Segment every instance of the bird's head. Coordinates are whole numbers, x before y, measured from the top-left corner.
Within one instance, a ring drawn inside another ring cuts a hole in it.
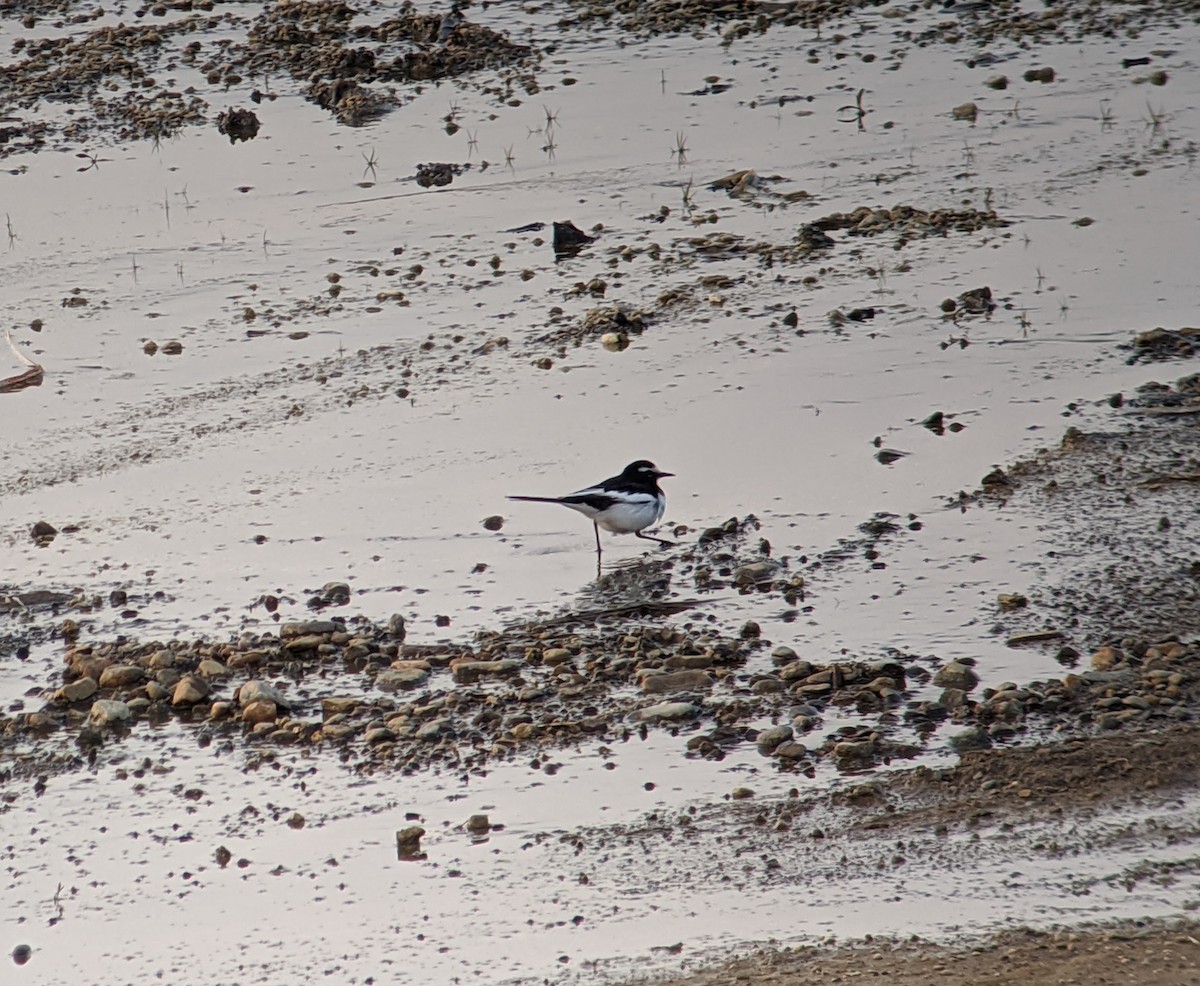
[[[631,478],[654,479],[673,476],[674,474],[660,470],[651,462],[647,460],[638,460],[625,467],[624,475]]]

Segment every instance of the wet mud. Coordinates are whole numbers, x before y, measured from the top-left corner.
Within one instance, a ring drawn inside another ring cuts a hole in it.
[[[5,948],[21,981],[112,981],[86,966],[184,979],[622,982],[689,972],[687,981],[829,982],[882,974],[899,983],[996,979],[1123,981],[1112,969],[1126,961],[1166,985],[1193,981],[1200,798],[1193,771],[1200,700],[1200,555],[1192,228],[1199,36],[1188,4],[1101,5],[774,3],[230,4],[181,1],[99,9],[45,1],[1,12],[0,129],[7,234],[0,493],[0,811],[5,820]],[[642,454],[672,470],[661,550],[613,537],[598,569],[588,524],[552,512],[506,515],[506,494],[554,492]],[[174,944],[200,934],[229,946],[186,955]],[[356,931],[353,941],[330,928],[331,907]]]

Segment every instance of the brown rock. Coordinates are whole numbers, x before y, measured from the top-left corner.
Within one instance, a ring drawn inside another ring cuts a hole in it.
[[[176,706],[185,705],[193,705],[205,699],[210,694],[211,688],[205,679],[189,675],[180,680],[175,686],[172,696],[172,704]]]
[[[291,704],[285,695],[272,685],[258,680],[252,680],[244,683],[237,692],[237,699],[243,709],[254,702],[262,700],[287,708]]]
[[[664,694],[674,692],[710,688],[714,681],[705,671],[697,669],[691,669],[660,674],[649,674],[644,677],[641,683],[642,690],[647,693],[654,694]]]
[[[86,700],[96,693],[98,686],[96,680],[90,677],[85,677],[61,687],[54,693],[54,700],[62,702],[76,702]]]
[[[98,683],[100,688],[109,689],[126,687],[140,683],[144,677],[143,669],[134,665],[118,665],[114,664],[106,668],[101,675]]]
[[[243,705],[241,714],[243,721],[253,724],[270,723],[274,722],[278,713],[276,704],[268,699],[257,699]]]

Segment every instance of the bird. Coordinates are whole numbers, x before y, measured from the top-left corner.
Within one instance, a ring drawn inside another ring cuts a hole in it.
[[[673,546],[672,542],[646,535],[642,531],[658,522],[664,513],[666,500],[657,480],[674,474],[660,470],[652,462],[643,459],[632,462],[619,474],[594,485],[561,497],[509,496],[509,500],[561,504],[579,512],[593,521],[598,561],[602,551],[599,533],[600,528],[619,534],[634,533],[637,538],[654,541],[665,547]]]

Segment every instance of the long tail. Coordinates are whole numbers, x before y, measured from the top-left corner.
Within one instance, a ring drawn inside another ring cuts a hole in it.
[[[528,496],[511,495],[507,497],[510,500],[534,502],[560,503],[563,501],[559,498],[555,498]]]

